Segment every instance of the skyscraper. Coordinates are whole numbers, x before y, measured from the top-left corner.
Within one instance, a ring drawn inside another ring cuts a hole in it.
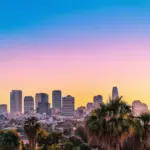
[[[10,111],[12,114],[17,113],[22,113],[22,91],[20,90],[12,90],[10,94]]]
[[[98,95],[93,97],[94,105],[96,105],[102,103],[103,99],[102,95]]]
[[[55,108],[61,109],[61,103],[62,95],[60,90],[56,90],[52,91],[52,108],[56,109]]]
[[[118,88],[117,87],[113,87],[112,92],[112,100],[116,100],[119,96],[118,92]]]
[[[48,101],[48,94],[44,93],[40,93],[36,94],[36,107],[37,113],[43,114],[44,113],[49,114],[50,110],[50,105]]]
[[[36,105],[35,107],[37,108],[35,108],[37,111],[38,105],[39,103],[43,101],[44,102],[48,102],[48,94],[44,93],[37,93],[35,97],[35,101]]]
[[[67,96],[62,98],[62,115],[65,116],[73,116],[73,115],[75,108],[75,101],[74,97],[73,97],[69,95]]]
[[[0,104],[0,113],[7,113],[7,105],[5,104]]]
[[[27,114],[34,113],[34,100],[32,96],[25,96],[24,99],[24,113]]]
[[[38,104],[37,113],[41,114],[45,114],[44,113],[48,115],[50,114],[50,103],[46,102],[42,102],[44,101],[41,102]]]

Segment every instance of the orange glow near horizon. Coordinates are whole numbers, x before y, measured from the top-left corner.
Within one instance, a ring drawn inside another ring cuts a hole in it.
[[[126,101],[131,104],[133,100],[140,100],[150,106],[150,96],[149,92],[150,88],[150,79],[149,65],[150,65],[148,60],[132,61],[132,59],[118,60],[115,58],[105,59],[101,59],[101,54],[95,54],[91,52],[85,56],[81,54],[78,57],[78,54],[73,54],[63,55],[57,56],[52,54],[50,55],[41,54],[39,57],[30,56],[30,59],[26,55],[15,60],[5,61],[0,63],[1,73],[0,84],[1,82],[0,91],[1,91],[0,98],[0,103],[8,104],[8,111],[9,109],[9,103],[10,91],[13,89],[21,89],[23,92],[23,96],[29,95],[34,96],[38,92],[44,92],[49,94],[49,99],[51,104],[51,95],[52,90],[58,89],[62,90],[63,96],[65,96],[69,94],[75,97],[75,101],[76,107],[83,105],[84,106],[89,102],[93,102],[93,96],[98,94],[102,94],[105,102],[111,95],[111,91],[113,86],[117,86],[119,90],[119,94],[123,96]]]

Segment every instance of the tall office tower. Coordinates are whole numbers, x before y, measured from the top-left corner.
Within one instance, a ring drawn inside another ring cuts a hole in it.
[[[61,104],[62,94],[60,90],[56,90],[52,91],[52,108],[56,109],[55,108],[61,109]]]
[[[5,104],[0,104],[0,113],[7,113],[7,105]]]
[[[48,101],[48,94],[44,93],[40,93],[36,94],[36,107],[37,113],[43,114],[44,113],[49,114],[50,110],[50,105]]]
[[[69,95],[67,96],[62,98],[62,115],[65,116],[73,116],[73,115],[75,108],[75,101],[74,97],[73,97]]]
[[[24,99],[24,114],[30,114],[34,113],[34,100],[32,96],[25,96]]]
[[[22,91],[20,90],[12,90],[10,94],[10,111],[12,114],[17,113],[22,113]]]
[[[42,102],[44,101],[41,102],[38,104],[37,113],[41,114],[45,114],[44,113],[48,115],[50,114],[50,103],[46,102]]]
[[[35,107],[37,108],[35,108],[37,111],[38,105],[39,103],[43,101],[44,102],[48,102],[48,94],[44,93],[37,93],[35,97],[35,101],[36,105]]]
[[[117,87],[113,87],[112,92],[112,100],[116,100],[119,96],[118,92],[118,88]]]
[[[94,105],[96,105],[102,103],[103,99],[102,95],[98,95],[93,97]]]

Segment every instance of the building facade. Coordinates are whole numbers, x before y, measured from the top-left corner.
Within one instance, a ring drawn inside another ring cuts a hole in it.
[[[102,95],[96,95],[98,96],[94,96],[93,99],[94,105],[96,105],[102,103],[103,99]]]
[[[49,115],[50,113],[50,104],[47,102],[41,102],[38,104],[37,113],[41,114],[45,114]]]
[[[52,91],[52,108],[55,109],[61,109],[61,105],[62,93],[60,90],[56,90]]]
[[[81,106],[77,108],[76,113],[76,117],[81,118],[85,117],[85,113],[86,115],[85,111],[85,107]]]
[[[119,96],[118,89],[117,87],[113,87],[112,92],[112,100],[116,100]]]
[[[17,113],[22,113],[22,91],[20,90],[12,90],[10,94],[10,111],[12,114]]]
[[[36,95],[36,109],[37,113],[42,114],[46,113],[47,114],[51,113],[50,112],[50,105],[48,101],[49,101],[48,98],[48,94],[44,93],[39,93],[37,94]]]
[[[35,108],[37,111],[38,105],[39,103],[43,102],[47,102],[48,104],[48,94],[44,93],[37,93],[35,97],[35,104],[36,102],[35,106],[36,104]]]
[[[62,115],[65,116],[73,116],[75,108],[75,98],[69,95],[67,96],[62,98]]]
[[[5,104],[1,104],[0,107],[0,113],[7,113],[7,105]]]
[[[31,96],[25,96],[24,99],[24,114],[30,114],[34,113],[34,98]]]
[[[86,109],[86,113],[89,114],[93,109],[93,103],[89,102],[90,103],[87,103]]]
[[[136,116],[138,116],[142,113],[149,112],[148,107],[144,102],[143,104],[140,100],[136,100],[132,102],[132,113]]]

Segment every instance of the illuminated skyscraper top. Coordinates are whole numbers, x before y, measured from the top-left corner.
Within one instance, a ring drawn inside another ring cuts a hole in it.
[[[116,100],[119,96],[118,92],[118,88],[117,87],[113,87],[112,92],[112,100]]]

